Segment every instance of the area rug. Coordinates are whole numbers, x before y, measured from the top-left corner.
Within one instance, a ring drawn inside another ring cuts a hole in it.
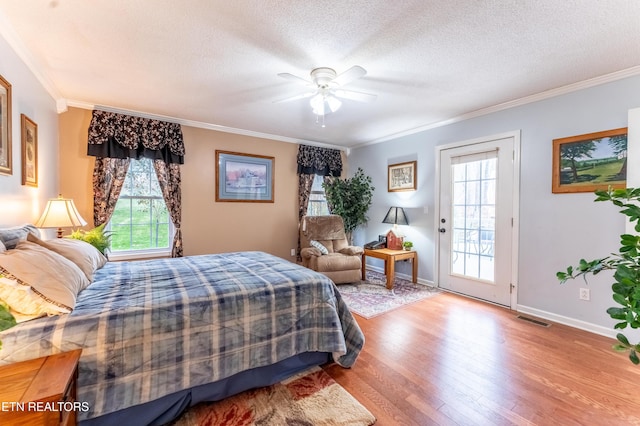
[[[336,425],[365,426],[372,425],[377,419],[351,395],[319,367],[315,367],[272,386],[247,391],[219,402],[202,403],[190,408],[171,426],[241,426],[264,425],[331,426]]]
[[[338,285],[338,289],[350,311],[368,319],[395,309],[436,295],[442,292],[436,288],[420,284],[412,283],[405,279],[399,278],[396,276],[393,289],[389,291],[386,287],[386,280],[385,275],[374,271],[367,271],[366,276],[367,280],[352,284],[342,284]]]

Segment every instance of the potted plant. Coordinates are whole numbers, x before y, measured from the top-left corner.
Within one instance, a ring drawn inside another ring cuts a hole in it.
[[[70,234],[69,238],[81,240],[86,242],[92,245],[104,255],[106,256],[110,249],[111,237],[112,233],[104,230],[106,224],[102,224],[88,231],[80,230],[75,230]]]
[[[404,241],[403,244],[404,250],[409,251],[411,251],[413,246],[413,243],[410,241]]]
[[[348,179],[342,179],[336,178],[323,184],[330,213],[340,215],[343,219],[347,238],[350,244],[352,243],[352,234],[355,229],[368,221],[367,212],[372,202],[372,197],[374,189],[371,177],[365,175],[362,169],[358,168],[354,176]]]
[[[568,267],[566,271],[557,272],[557,277],[562,284],[571,279],[590,274],[594,275],[604,270],[614,270],[612,289],[614,301],[620,306],[611,307],[607,311],[611,318],[619,321],[613,328],[618,329],[623,329],[629,326],[634,329],[640,328],[640,235],[622,234],[621,239],[621,245],[618,252],[603,258],[590,261],[581,259],[577,267]],[[640,188],[630,188],[614,190],[610,189],[606,191],[596,191],[596,201],[609,201],[621,208],[620,213],[628,217],[629,221],[635,224],[635,231],[640,233]],[[618,332],[617,337],[618,342],[612,349],[621,352],[628,352],[630,360],[636,365],[640,363],[638,355],[640,351],[640,343],[632,345],[624,334]]]

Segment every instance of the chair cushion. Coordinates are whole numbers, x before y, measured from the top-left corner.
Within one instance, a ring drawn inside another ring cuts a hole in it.
[[[321,256],[316,258],[317,264],[317,272],[323,272],[340,271],[360,269],[361,267],[361,256],[349,256],[338,253],[330,253],[330,254]]]

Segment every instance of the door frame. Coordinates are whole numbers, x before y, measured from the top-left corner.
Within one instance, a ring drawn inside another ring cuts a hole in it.
[[[487,136],[441,145],[435,146],[435,177],[434,182],[435,186],[434,191],[435,196],[434,205],[434,226],[433,230],[435,237],[436,247],[434,251],[434,281],[439,288],[440,268],[439,260],[440,256],[440,233],[438,230],[440,227],[440,178],[441,166],[440,161],[441,155],[441,151],[454,148],[467,147],[500,139],[513,138],[513,160],[512,164],[513,172],[513,189],[512,206],[511,211],[513,220],[512,229],[512,249],[510,282],[511,280],[510,309],[515,310],[517,306],[518,282],[519,247],[519,203],[520,181],[520,145],[521,133],[519,130]]]

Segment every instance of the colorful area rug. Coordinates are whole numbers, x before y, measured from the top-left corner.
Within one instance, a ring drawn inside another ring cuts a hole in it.
[[[351,395],[318,366],[275,385],[248,391],[218,402],[198,404],[184,413],[172,426],[243,426],[260,425],[335,426],[339,425],[364,426],[372,425],[377,419]]]
[[[350,310],[350,311],[368,319],[406,305],[442,293],[436,288],[420,284],[415,284],[396,276],[393,289],[389,291],[386,287],[386,280],[385,275],[374,271],[367,271],[367,280],[352,284],[342,284],[338,285],[338,289]]]

